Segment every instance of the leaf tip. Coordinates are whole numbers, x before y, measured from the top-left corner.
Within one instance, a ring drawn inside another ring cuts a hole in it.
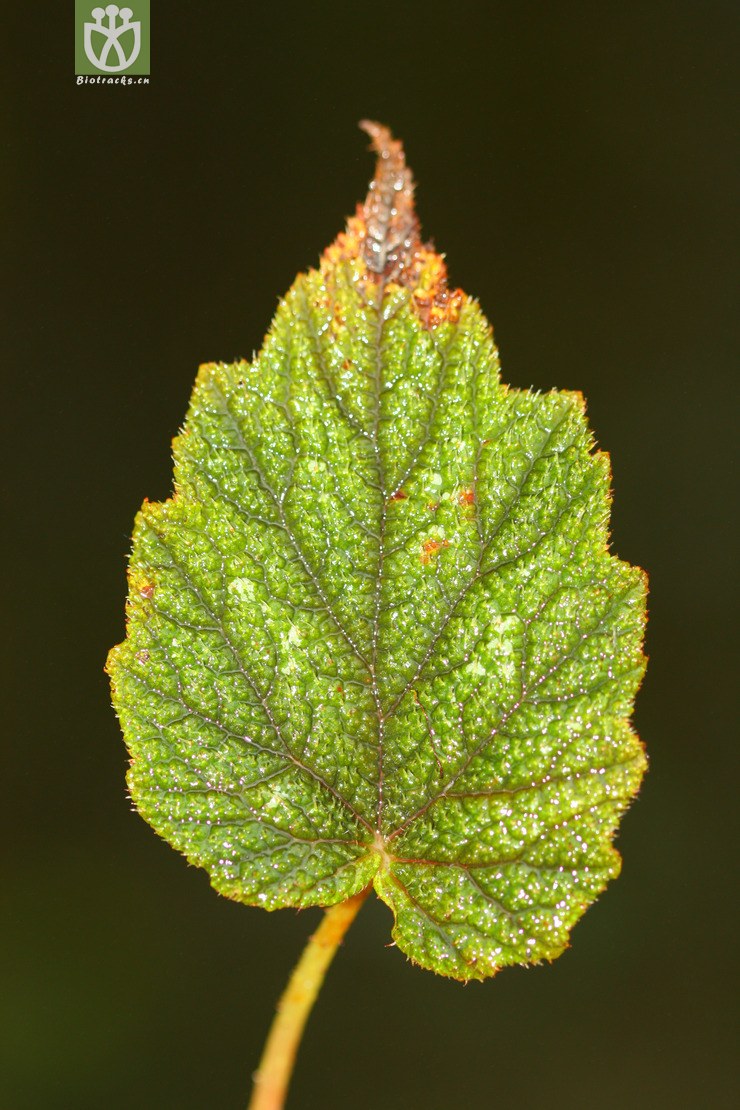
[[[402,142],[394,138],[389,128],[375,121],[364,119],[358,124],[370,137],[377,156],[376,170],[360,213],[366,229],[363,245],[364,262],[370,272],[380,275],[392,276],[409,266],[420,246],[420,227],[415,213],[413,176],[407,164]]]

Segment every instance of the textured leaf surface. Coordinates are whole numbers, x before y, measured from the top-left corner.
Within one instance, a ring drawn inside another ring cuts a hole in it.
[[[269,908],[335,904],[372,883],[395,914],[394,938],[401,949],[423,967],[462,979],[488,977],[503,965],[558,956],[574,923],[620,866],[610,838],[644,771],[644,755],[627,721],[643,669],[644,576],[608,553],[609,465],[594,449],[579,394],[521,392],[501,385],[492,333],[475,300],[447,287],[444,260],[420,240],[411,179],[401,147],[378,125],[368,125],[380,157],[371,192],[316,269],[299,277],[281,304],[261,352],[252,362],[201,368],[183,431],[175,442],[175,495],[163,504],[145,504],[137,520],[131,559],[128,636],[109,658],[116,705],[131,755],[130,792],[141,815],[230,897]]]

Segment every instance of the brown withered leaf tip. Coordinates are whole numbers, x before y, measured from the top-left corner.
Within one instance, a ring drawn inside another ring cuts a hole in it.
[[[415,212],[413,175],[407,165],[402,143],[394,139],[388,128],[376,122],[364,120],[359,125],[372,138],[372,147],[378,155],[376,171],[361,213],[366,230],[363,246],[363,256],[369,271],[398,280],[401,273],[409,267],[421,245],[419,223]]]
[[[364,203],[358,205],[355,216],[349,218],[346,229],[324,253],[324,262],[330,267],[342,259],[361,259],[366,273],[360,284],[398,284],[412,290],[412,307],[425,328],[432,329],[444,322],[457,322],[464,296],[461,290],[448,288],[446,266],[443,256],[436,252],[432,243],[422,243],[418,218],[415,211],[413,174],[407,165],[403,146],[383,124],[363,119],[359,125],[370,137],[377,156],[376,170]]]

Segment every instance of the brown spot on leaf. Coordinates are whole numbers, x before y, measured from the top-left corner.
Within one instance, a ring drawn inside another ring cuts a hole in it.
[[[473,506],[475,503],[475,495],[474,491],[471,487],[467,487],[460,490],[457,496],[457,499],[460,506]]]
[[[143,649],[136,653],[135,657],[138,662],[143,663],[149,662],[150,655],[149,650]]]
[[[421,561],[422,565],[428,565],[436,556],[440,550],[449,547],[449,541],[445,540],[430,539],[424,542],[422,546]]]
[[[412,307],[424,327],[429,330],[434,328],[445,322],[454,323],[458,322],[466,294],[461,289],[449,290],[447,283],[447,270],[443,257],[435,252],[429,247],[425,247],[419,254],[418,260],[419,264],[417,285],[412,294]]]
[[[392,493],[389,499],[391,501],[402,501],[408,499],[408,494],[402,489],[398,489]]]
[[[153,584],[146,582],[139,587],[139,592],[142,597],[146,599],[150,599],[153,597],[155,588]]]

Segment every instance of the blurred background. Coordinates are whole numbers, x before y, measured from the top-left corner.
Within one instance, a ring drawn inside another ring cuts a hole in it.
[[[3,16],[7,55],[1,70],[3,292],[4,542],[2,954],[0,1104],[5,1110],[199,1110],[243,1107],[277,996],[320,911],[267,913],[228,902],[131,812],[123,783],[127,760],[102,668],[108,648],[122,638],[126,559],[133,516],[143,498],[162,499],[170,492],[170,452],[199,362],[252,355],[297,271],[312,265],[363,196],[374,165],[355,121],[367,116],[386,122],[405,140],[424,230],[448,256],[451,280],[479,298],[496,331],[505,380],[518,387],[582,389],[599,443],[613,455],[613,550],[651,574],[650,666],[634,719],[651,755],[651,772],[619,835],[624,872],[576,927],[572,948],[554,965],[504,971],[495,981],[463,987],[414,968],[389,943],[390,913],[375,900],[364,908],[328,978],[301,1049],[290,1105],[297,1108],[639,1108],[736,1106],[732,1021],[737,926],[730,835],[736,779],[733,484],[729,467],[735,431],[738,119],[734,113],[740,10],[733,2],[572,3],[202,4],[153,0],[151,85],[77,87],[73,73],[73,4],[12,6]]]

